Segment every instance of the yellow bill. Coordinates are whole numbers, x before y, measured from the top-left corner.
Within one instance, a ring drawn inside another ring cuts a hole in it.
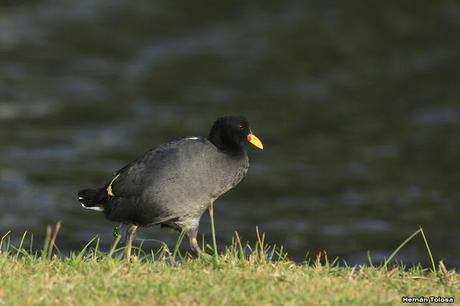
[[[263,145],[261,141],[258,137],[251,133],[247,136],[247,141],[254,145],[256,147],[263,150]]]

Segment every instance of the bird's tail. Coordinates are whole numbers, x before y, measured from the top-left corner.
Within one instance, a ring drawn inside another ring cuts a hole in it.
[[[78,198],[83,208],[98,211],[104,211],[104,209],[102,205],[102,203],[97,203],[96,198],[98,195],[98,190],[94,189],[85,189],[78,192]]]

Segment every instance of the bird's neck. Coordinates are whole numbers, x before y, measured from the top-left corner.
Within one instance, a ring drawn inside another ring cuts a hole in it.
[[[244,155],[245,153],[244,147],[242,143],[237,143],[232,139],[217,129],[212,129],[208,138],[209,141],[220,150],[230,155]]]

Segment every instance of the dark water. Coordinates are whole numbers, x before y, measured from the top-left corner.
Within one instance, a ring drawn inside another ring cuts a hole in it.
[[[241,113],[247,116],[267,148],[262,152],[250,149],[251,169],[242,184],[216,202],[217,231],[221,246],[229,242],[235,230],[246,239],[255,240],[255,226],[266,232],[271,243],[283,244],[294,259],[326,249],[330,257],[340,256],[350,263],[367,263],[367,249],[375,261],[387,256],[412,232],[423,226],[436,259],[444,259],[449,267],[460,267],[460,15],[459,1],[379,2],[356,1],[335,3],[324,1],[150,1],[92,0],[66,1],[31,1],[1,1],[0,11],[0,233],[12,230],[12,236],[19,238],[25,229],[32,230],[39,241],[47,225],[62,219],[63,227],[57,242],[63,251],[78,249],[96,234],[100,233],[105,247],[110,243],[113,225],[94,212],[82,210],[74,196],[78,189],[105,183],[113,172],[148,149],[177,136],[206,135],[213,119],[222,114]],[[397,257],[408,263],[429,261],[422,240],[417,238]],[[140,237],[174,242],[176,234],[149,228],[141,232]],[[209,223],[206,215],[200,231],[209,237]]]

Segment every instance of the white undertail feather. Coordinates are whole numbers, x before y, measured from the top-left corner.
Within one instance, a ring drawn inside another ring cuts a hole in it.
[[[93,206],[94,207],[89,207],[85,206],[82,202],[80,202],[82,207],[86,209],[91,210],[102,212],[104,211],[103,207]]]

